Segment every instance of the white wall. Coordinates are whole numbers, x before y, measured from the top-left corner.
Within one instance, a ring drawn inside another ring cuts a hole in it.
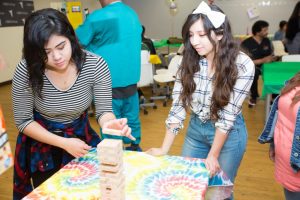
[[[247,28],[250,33],[252,24],[258,19],[262,19],[268,21],[270,24],[270,33],[274,33],[277,29],[280,20],[287,20],[291,14],[294,7],[298,0],[215,0],[216,4],[221,7],[229,18],[231,22],[234,34],[246,34]],[[135,9],[139,15],[141,22],[146,26],[146,35],[149,37],[159,39],[174,36],[181,37],[181,28],[187,16],[199,4],[201,0],[174,0],[178,5],[178,11],[175,15],[170,13],[168,5],[169,0],[122,0]],[[0,55],[1,53],[9,66],[5,69],[0,72],[0,83],[13,79],[12,78],[15,67],[21,58],[22,52],[22,47],[23,27],[19,26],[20,27],[8,27],[0,28]],[[82,8],[89,8],[90,12],[101,7],[98,0],[82,0]],[[260,17],[254,20],[249,20],[246,9],[256,5],[260,13]],[[35,10],[50,7],[50,0],[34,0],[34,4]],[[57,0],[51,2],[65,2],[63,1]],[[268,6],[264,4],[270,4]]]
[[[232,26],[234,34],[247,34],[247,27],[250,34],[252,25],[257,19],[268,21],[270,25],[268,33],[273,34],[278,28],[280,20],[288,20],[294,7],[298,0],[215,0],[215,4],[219,6],[225,13],[228,16]],[[188,14],[197,7],[201,0],[174,0],[178,5],[178,10],[177,14],[172,16],[169,11],[168,4],[169,0],[122,0],[136,10],[139,15],[141,22],[146,26],[146,36],[153,38],[167,38],[170,36],[176,36],[181,37],[181,28]],[[247,9],[254,6],[257,8],[261,16],[253,20],[250,20],[247,14]]]
[[[7,65],[6,68],[2,69],[0,72],[0,83],[3,82],[11,80],[16,65],[19,61],[21,57],[22,53],[22,39],[23,35],[22,33],[23,29],[22,25],[17,27],[10,27],[0,28],[0,52],[4,59]]]
[[[8,81],[12,79],[15,68],[22,56],[22,50],[23,30],[23,26],[19,26],[17,27],[1,27],[0,30],[0,53],[3,57],[6,63],[7,63],[7,67],[0,72],[0,83]],[[96,9],[101,8],[100,3],[96,0],[83,0],[82,3],[82,8],[89,8],[90,12]],[[44,8],[50,7],[50,1],[48,0],[34,0],[34,9],[36,10]],[[62,1],[51,1],[54,2],[64,2]]]

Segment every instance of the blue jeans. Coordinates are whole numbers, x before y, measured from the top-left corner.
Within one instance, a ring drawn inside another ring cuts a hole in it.
[[[128,122],[128,126],[132,129],[132,134],[136,139],[136,141],[132,141],[128,138],[126,137],[122,137],[124,143],[127,144],[131,143],[138,144],[140,143],[141,137],[141,128],[139,116],[139,101],[138,92],[135,93],[135,94],[127,98],[121,99],[113,99],[112,101],[113,107],[113,111],[117,119],[122,118],[127,118]],[[116,138],[120,139],[120,137],[106,134],[103,134],[101,129],[101,135],[102,139],[107,138]]]
[[[288,200],[299,200],[300,198],[300,192],[292,192],[284,188],[285,199]]]
[[[226,173],[229,179],[234,183],[235,178],[241,161],[243,157],[246,148],[247,140],[247,132],[244,120],[242,114],[239,114],[236,118],[236,120],[220,153],[218,160],[222,170]],[[206,159],[209,152],[214,139],[215,133],[215,128],[214,123],[209,120],[206,122],[201,121],[196,114],[192,114],[188,129],[186,135],[184,143],[182,152],[182,156],[198,158]]]

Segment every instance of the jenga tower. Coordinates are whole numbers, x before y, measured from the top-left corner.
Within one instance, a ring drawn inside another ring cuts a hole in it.
[[[97,151],[100,162],[100,188],[102,196],[101,200],[125,200],[125,178],[123,164],[123,145],[122,140],[112,139],[105,139],[97,145]]]

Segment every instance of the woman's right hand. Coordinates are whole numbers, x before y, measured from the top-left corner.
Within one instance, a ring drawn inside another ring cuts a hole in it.
[[[149,154],[153,156],[162,156],[168,154],[161,148],[152,148],[148,150],[147,149],[146,153]]]
[[[269,150],[269,157],[271,161],[275,162],[275,151],[274,146],[270,145]]]
[[[175,138],[175,134],[171,133],[167,128],[164,140],[162,146],[159,148],[152,148],[146,151],[146,153],[154,156],[161,156],[166,155],[169,151],[170,147],[171,149],[171,145],[172,145]],[[177,126],[175,125],[177,124],[173,125],[171,126]]]
[[[65,138],[63,149],[76,158],[84,156],[91,148],[92,147],[88,145],[83,141],[77,138]]]

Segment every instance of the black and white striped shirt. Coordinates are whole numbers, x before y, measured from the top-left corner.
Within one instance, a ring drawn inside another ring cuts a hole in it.
[[[97,121],[105,112],[112,112],[112,86],[110,74],[107,64],[104,59],[89,52],[86,52],[86,58],[82,68],[74,84],[67,90],[63,91],[56,88],[48,79],[44,73],[43,78],[44,84],[42,90],[42,99],[36,95],[34,95],[32,89],[29,84],[29,77],[26,62],[24,59],[18,64],[14,74],[12,87],[13,109],[15,122],[18,129],[22,132],[27,125],[33,121],[33,110],[35,110],[48,120],[64,123],[69,123],[80,117],[81,114],[87,110],[94,98],[96,110],[96,115]]]

